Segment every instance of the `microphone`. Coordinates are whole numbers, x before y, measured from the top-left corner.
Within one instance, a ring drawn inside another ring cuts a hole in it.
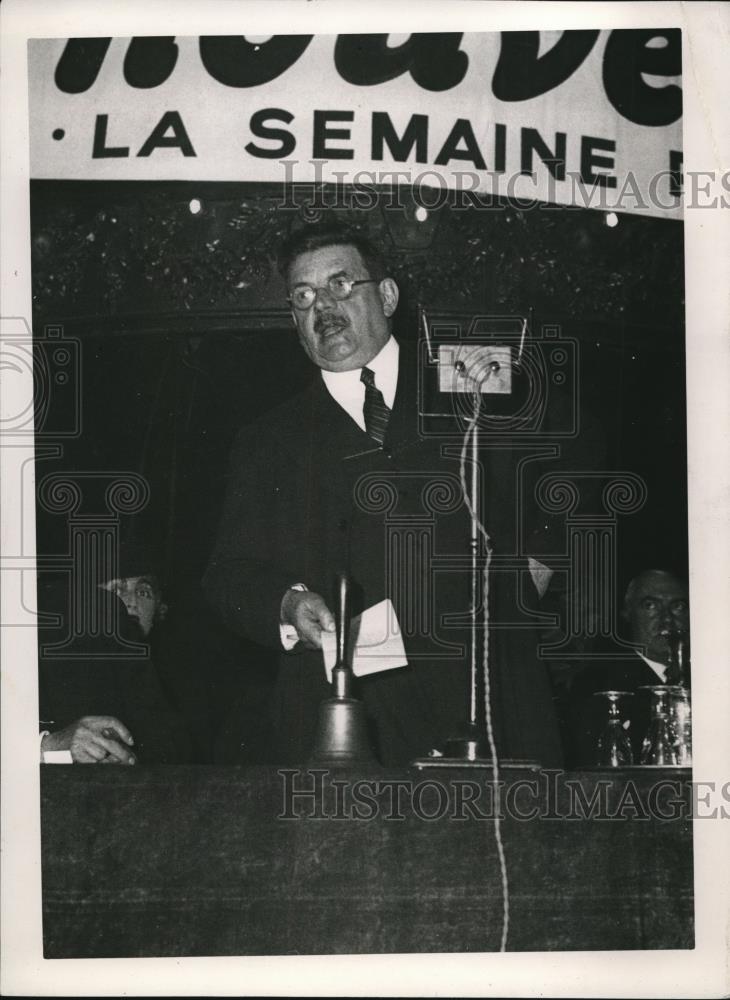
[[[512,390],[512,353],[509,346],[501,346],[466,344],[441,344],[438,348],[437,358],[439,391],[443,393],[475,393],[508,395]]]

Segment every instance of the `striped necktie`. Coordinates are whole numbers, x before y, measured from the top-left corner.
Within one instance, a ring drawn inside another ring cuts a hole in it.
[[[389,417],[391,411],[385,403],[382,394],[375,384],[373,371],[365,366],[361,372],[361,381],[365,387],[365,395],[363,413],[367,434],[382,446],[384,439]]]

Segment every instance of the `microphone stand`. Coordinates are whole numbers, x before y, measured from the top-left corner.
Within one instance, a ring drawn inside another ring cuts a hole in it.
[[[491,763],[491,756],[485,727],[478,717],[479,673],[479,633],[477,619],[477,609],[480,589],[479,544],[479,526],[477,521],[479,509],[479,421],[475,421],[472,431],[471,450],[470,502],[472,513],[470,539],[471,569],[470,647],[470,683],[469,720],[464,730],[445,741],[442,756],[434,758],[443,764],[447,763],[460,765],[467,762],[483,766]]]
[[[472,430],[470,455],[471,461],[471,472],[469,488],[469,500],[472,513],[470,539],[471,567],[470,652],[470,681],[469,718],[463,729],[444,741],[442,748],[432,750],[427,757],[414,761],[415,767],[462,767],[489,768],[493,763],[484,714],[479,712],[479,694],[480,690],[479,663],[480,638],[477,619],[480,588],[479,542],[480,530],[478,520],[480,503],[479,488],[479,421],[475,418]],[[466,370],[463,360],[457,360],[453,367],[462,375]],[[499,363],[493,360],[489,366],[491,372],[499,372]],[[484,641],[489,642],[485,632]]]

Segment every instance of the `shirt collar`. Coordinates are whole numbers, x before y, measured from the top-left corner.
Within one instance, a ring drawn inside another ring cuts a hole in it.
[[[646,663],[659,677],[662,683],[666,683],[667,666],[656,661],[652,660],[637,650],[638,654]]]
[[[395,397],[398,376],[399,346],[392,334],[388,340],[375,357],[366,365],[374,374],[376,387],[381,391],[386,405],[392,409]],[[358,401],[361,408],[364,397],[364,386],[360,380],[362,368],[358,368],[350,371],[333,372],[322,369],[322,377],[326,387],[336,401],[348,409],[347,402],[354,399]]]

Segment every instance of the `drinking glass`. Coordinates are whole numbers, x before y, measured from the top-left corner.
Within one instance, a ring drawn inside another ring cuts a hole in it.
[[[683,766],[692,766],[692,729],[690,691],[685,687],[677,685],[670,688],[670,702],[671,716],[677,740],[678,765]]]
[[[679,738],[671,701],[673,688],[669,685],[655,685],[642,688],[650,692],[651,698],[649,726],[643,742],[640,761],[641,765],[668,766],[675,766],[680,763]]]
[[[607,690],[595,693],[595,697],[603,697],[607,699],[609,704],[607,722],[598,739],[596,749],[596,766],[602,766],[615,767],[628,766],[633,763],[633,757],[631,741],[618,707],[619,699],[623,697],[631,697],[633,693],[615,690]]]

